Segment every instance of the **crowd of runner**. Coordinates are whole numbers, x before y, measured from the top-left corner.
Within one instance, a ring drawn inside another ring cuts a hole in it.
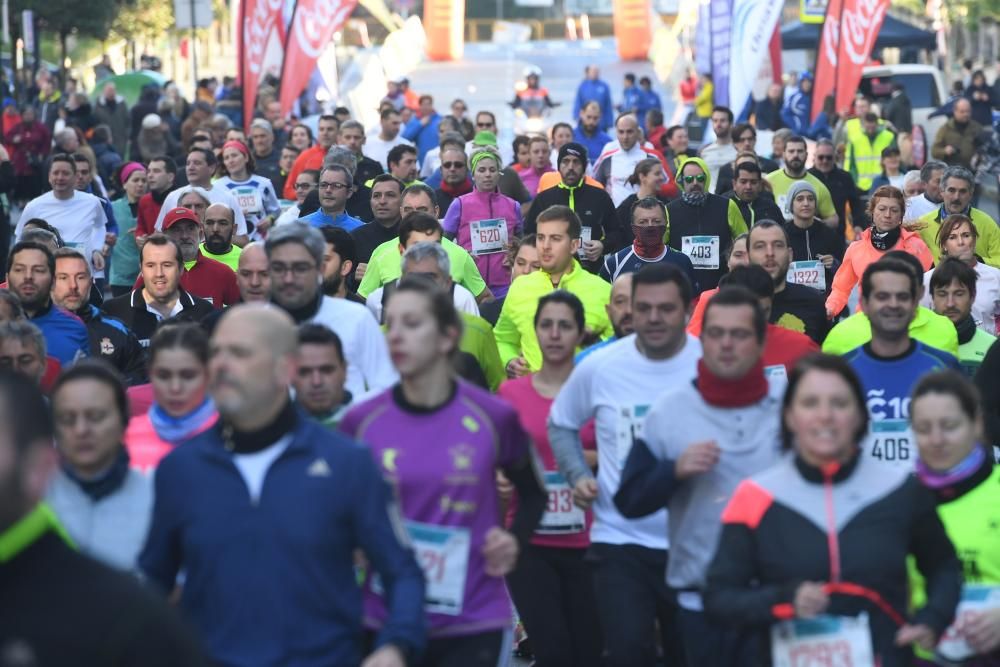
[[[829,141],[786,135],[773,156],[755,154],[756,128],[719,106],[710,113],[714,141],[692,151],[683,126],[665,127],[657,107],[635,116],[637,102],[610,119],[603,99],[578,99],[579,122],[498,146],[496,115],[455,102],[443,117],[431,99],[394,82],[372,129],[341,112],[319,117],[318,132],[271,117],[267,98],[246,133],[193,127],[182,166],[166,153],[123,162],[102,185],[87,153],[54,151],[46,160],[49,190],[23,205],[0,297],[0,665],[283,665],[472,667],[505,664],[516,654],[540,667],[1000,664],[1000,469],[993,468],[1000,429],[1000,234],[995,220],[973,205],[977,183],[961,146],[948,143],[913,176],[896,185],[895,132],[862,97]],[[965,98],[954,102],[950,130],[969,128]],[[527,96],[548,100],[535,74]],[[603,90],[590,70],[582,91]]]

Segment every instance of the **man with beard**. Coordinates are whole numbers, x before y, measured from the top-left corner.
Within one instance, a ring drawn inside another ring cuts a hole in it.
[[[573,140],[586,148],[586,154],[590,156],[590,164],[593,165],[601,154],[605,145],[611,141],[611,137],[602,130],[600,126],[602,119],[601,107],[597,102],[591,101],[581,108],[578,114],[578,123],[573,132]]]
[[[399,179],[389,174],[378,174],[371,183],[371,206],[374,217],[372,221],[351,231],[356,247],[356,264],[362,276],[369,260],[375,249],[383,243],[397,237],[401,219],[400,208],[403,184]]]
[[[808,174],[818,179],[829,191],[838,220],[837,233],[843,237],[846,230],[847,219],[846,214],[847,206],[850,206],[853,227],[857,235],[870,224],[861,198],[862,194],[855,183],[850,173],[836,165],[836,151],[834,143],[827,139],[821,139],[815,143],[814,166],[808,170]],[[907,215],[907,220],[912,216]]]
[[[631,298],[633,272],[623,272],[613,281],[610,300],[606,306],[606,310],[614,332],[613,336],[584,349],[577,354],[574,361],[577,366],[585,358],[594,352],[605,347],[634,332],[632,321]]]
[[[920,282],[916,274],[905,264],[893,258],[883,258],[867,267],[861,280],[861,310],[870,320],[872,336],[871,341],[843,355],[856,373],[865,393],[871,421],[869,433],[862,444],[862,454],[888,467],[913,471],[917,454],[913,447],[914,437],[909,422],[909,400],[916,382],[928,372],[948,368],[959,371],[958,360],[952,355],[911,338],[908,328],[917,308]]]
[[[222,263],[230,267],[234,272],[238,270],[239,258],[243,249],[232,243],[235,226],[234,211],[224,204],[213,204],[204,211],[204,226],[205,240],[200,247],[201,252],[208,258]]]
[[[364,306],[347,300],[326,296],[321,290],[325,241],[320,231],[300,221],[271,230],[265,245],[269,261],[272,284],[272,301],[290,314],[298,324],[313,322],[325,325],[338,334],[343,344],[348,366],[346,387],[355,396],[388,388],[399,380],[390,360],[386,340],[374,318]]]
[[[22,241],[14,245],[8,258],[7,273],[9,290],[20,299],[21,305],[29,320],[44,333],[48,353],[65,367],[80,358],[88,356],[90,347],[87,328],[79,318],[54,305],[50,296],[55,270],[55,260],[52,251],[40,242]]]
[[[688,256],[693,264],[698,287],[702,291],[715,288],[725,269],[722,258],[728,255],[733,239],[748,230],[739,208],[732,200],[710,193],[711,178],[708,166],[701,158],[688,158],[681,162],[678,179],[683,190],[681,197],[667,204],[667,218],[669,222],[668,245]]]
[[[441,185],[435,191],[438,204],[441,210],[446,212],[453,201],[459,197],[472,191],[472,183],[469,175],[467,162],[468,158],[465,152],[459,148],[449,147],[443,150],[441,154]]]
[[[760,220],[749,230],[748,245],[750,264],[761,266],[770,274],[775,286],[769,322],[805,334],[818,344],[822,344],[829,327],[826,314],[824,293],[811,287],[790,283],[786,280],[789,266],[793,258],[787,231],[778,221]]]
[[[666,245],[664,240],[667,233],[666,209],[660,201],[654,197],[646,197],[635,202],[632,207],[631,215],[634,240],[631,246],[614,254],[606,255],[599,275],[606,280],[613,283],[621,274],[637,272],[647,265],[661,263],[673,264],[683,271],[692,285],[693,292],[696,297],[700,292],[692,261],[683,253],[673,249]]]
[[[541,191],[532,203],[525,219],[524,234],[535,234],[538,215],[553,205],[567,206],[577,214],[581,221],[582,264],[593,272],[597,269],[601,256],[605,253],[616,252],[627,243],[618,225],[614,202],[603,188],[588,184],[584,179],[587,162],[587,149],[579,143],[571,142],[560,147],[558,154],[558,169],[561,180],[556,186]]]
[[[140,198],[138,204],[136,231],[136,242],[141,245],[145,237],[155,231],[155,224],[167,195],[173,190],[177,171],[177,165],[171,156],[156,156],[149,161],[147,169],[147,180],[149,191]]]
[[[200,321],[214,311],[212,304],[205,300],[193,296],[182,288],[181,281],[185,266],[181,249],[177,243],[160,232],[149,235],[146,242],[140,249],[140,287],[107,302],[103,306],[104,311],[120,320],[133,331],[143,347],[147,347],[158,326],[165,321]]]
[[[989,214],[971,206],[973,196],[975,189],[975,176],[965,167],[953,166],[946,169],[941,176],[941,194],[944,202],[935,210],[919,219],[919,234],[930,250],[936,263],[940,258],[940,248],[937,237],[942,221],[949,215],[960,214],[970,218],[977,231],[976,253],[983,259],[984,263],[1000,268],[1000,229]]]
[[[129,386],[147,382],[145,353],[137,338],[121,321],[106,314],[90,303],[88,298],[93,281],[89,264],[79,251],[68,248],[61,248],[55,252],[55,279],[51,289],[51,297],[55,304],[80,318],[86,326],[89,339],[90,356],[104,359],[117,369]]]
[[[238,303],[240,299],[239,292],[234,272],[226,265],[204,256],[199,250],[202,228],[198,216],[189,209],[178,207],[168,212],[164,219],[164,234],[181,248],[185,269],[180,281],[183,288],[192,295],[207,300],[217,309]],[[136,285],[137,290],[143,285],[141,276]]]
[[[920,180],[923,185],[923,192],[908,198],[906,203],[905,220],[918,219],[938,209],[943,202],[941,182],[943,174],[947,167],[946,163],[935,160],[930,160],[923,165],[920,170]]]
[[[805,169],[807,150],[806,140],[800,136],[792,136],[786,142],[783,155],[784,165],[783,169],[767,174],[766,178],[771,184],[773,193],[778,206],[782,211],[791,210],[785,205],[788,192],[792,184],[796,181],[804,179],[812,184],[817,194],[817,217],[821,218],[823,222],[835,230],[839,224],[839,219],[830,192],[820,180]],[[786,221],[791,221],[791,214],[787,213],[784,217]]]
[[[367,301],[348,288],[347,281],[357,265],[357,260],[355,239],[343,229],[337,227],[325,226],[320,229],[325,241],[326,247],[323,266],[323,293],[327,296],[346,299],[363,305]]]
[[[713,183],[718,183],[720,169],[725,165],[731,163],[737,157],[737,150],[733,142],[732,127],[734,116],[732,110],[724,106],[716,106],[711,113],[710,120],[716,140],[701,147],[699,154],[707,166]]]

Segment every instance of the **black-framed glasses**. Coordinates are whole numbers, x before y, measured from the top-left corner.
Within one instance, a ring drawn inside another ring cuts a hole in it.
[[[269,268],[273,274],[282,276],[291,273],[298,277],[302,277],[311,271],[318,270],[318,267],[314,264],[303,262],[298,262],[290,265],[286,265],[281,263],[271,263]]]
[[[311,183],[304,182],[302,183],[297,183],[293,186],[295,190],[307,190],[315,186]]]
[[[465,162],[457,161],[455,162],[442,162],[441,165],[443,169],[458,169],[465,166]]]
[[[344,190],[350,187],[348,184],[337,182],[320,182],[317,187],[322,190],[335,190],[337,191]]]
[[[703,173],[698,175],[687,175],[682,177],[685,183],[692,183],[694,182],[703,183],[706,181],[706,177]]]

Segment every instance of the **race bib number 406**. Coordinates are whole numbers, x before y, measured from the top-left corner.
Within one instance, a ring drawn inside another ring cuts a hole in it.
[[[720,240],[718,236],[683,236],[682,241],[682,252],[690,258],[695,269],[718,269],[720,265]]]
[[[913,441],[908,420],[904,419],[886,419],[871,422],[866,448],[869,456],[876,461],[885,464],[909,469],[914,467],[916,456],[912,446]]]
[[[506,223],[504,219],[491,219],[487,220],[475,221],[470,222],[472,254],[478,256],[503,252],[508,244],[508,232]]]
[[[822,616],[812,619],[797,619],[772,625],[771,632],[772,666],[777,667],[870,667],[875,664],[867,613],[855,618],[847,617]]]

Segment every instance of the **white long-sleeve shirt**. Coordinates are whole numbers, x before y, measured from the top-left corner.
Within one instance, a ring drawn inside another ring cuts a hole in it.
[[[368,393],[385,390],[398,381],[398,375],[391,362],[385,337],[372,313],[363,305],[344,299],[324,296],[318,311],[311,321],[326,326],[336,333],[341,340],[347,368],[345,387],[356,399]]]
[[[91,262],[94,251],[100,251],[103,247],[107,230],[107,220],[101,200],[92,194],[75,190],[71,198],[63,200],[55,197],[54,193],[50,191],[28,202],[21,214],[15,232],[15,237],[19,239],[22,235],[25,223],[34,218],[43,219],[58,230],[66,246],[79,250]]]

